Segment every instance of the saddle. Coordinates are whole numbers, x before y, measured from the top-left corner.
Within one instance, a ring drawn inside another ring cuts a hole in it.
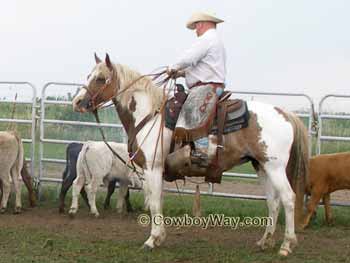
[[[207,131],[207,134],[211,134],[215,135],[226,134],[237,131],[244,128],[248,127],[249,113],[248,108],[246,102],[242,100],[238,99],[229,99],[232,93],[226,90],[220,97],[216,106],[214,109],[214,117],[212,125]],[[173,97],[167,102],[165,110],[165,126],[170,129],[174,131],[175,129],[178,118],[183,105],[187,97],[182,85],[178,84],[177,85],[179,88]],[[211,113],[207,114],[211,116]],[[194,137],[190,135],[189,137]]]
[[[205,112],[208,118],[213,118],[197,129],[186,130],[186,136],[182,137],[184,144],[188,143],[179,150],[169,155],[167,159],[164,179],[168,181],[173,181],[177,179],[184,179],[184,176],[205,176],[206,182],[221,183],[222,171],[217,162],[222,158],[223,148],[223,135],[234,132],[247,127],[249,119],[249,113],[247,105],[245,101],[238,99],[229,99],[231,92],[225,91],[217,101],[215,107],[206,107],[212,112]],[[218,148],[216,158],[214,165],[208,166],[205,162],[204,158],[195,153],[191,141],[198,136],[198,129],[203,134],[204,131],[206,135],[213,134],[217,136],[217,140]],[[171,130],[175,130],[177,121],[183,104],[187,97],[186,93],[182,89],[178,89],[173,98],[169,100],[166,106],[165,119],[165,126]],[[173,141],[170,153],[174,150],[174,143]],[[211,125],[208,127],[209,121]]]

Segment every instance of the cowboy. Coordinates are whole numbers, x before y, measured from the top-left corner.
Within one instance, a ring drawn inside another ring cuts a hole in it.
[[[226,74],[226,55],[223,43],[219,37],[216,29],[216,25],[225,21],[212,14],[200,12],[193,14],[187,23],[187,28],[195,31],[198,37],[193,45],[189,49],[184,52],[182,57],[174,64],[168,67],[167,71],[168,75],[175,78],[180,77],[184,77],[189,90],[189,95],[180,113],[175,132],[179,134],[181,129],[189,130],[193,131],[192,126],[200,125],[206,122],[206,117],[202,113],[206,113],[215,108],[215,104],[210,110],[210,104],[207,109],[207,104],[202,101],[205,100],[210,103],[216,104],[216,100],[223,92]],[[217,145],[209,140],[208,153],[209,162],[215,156]],[[203,139],[196,140],[204,136],[208,146],[207,135],[195,132],[191,134],[193,139],[203,143]],[[194,118],[191,120],[185,117],[190,115]],[[188,138],[188,134],[185,136]]]

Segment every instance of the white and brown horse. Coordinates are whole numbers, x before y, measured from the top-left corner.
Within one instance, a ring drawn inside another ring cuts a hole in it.
[[[227,170],[246,161],[251,161],[259,176],[266,176],[266,191],[269,214],[273,219],[274,224],[267,227],[265,232],[258,244],[262,249],[274,245],[273,239],[280,205],[281,201],[285,209],[286,223],[286,229],[284,239],[280,249],[280,255],[288,255],[297,241],[295,233],[295,223],[294,218],[295,202],[297,198],[297,210],[302,206],[304,186],[300,183],[305,181],[307,176],[308,148],[307,132],[301,121],[293,114],[285,112],[273,106],[257,102],[247,102],[250,113],[249,127],[224,136],[224,158],[218,162],[223,170]],[[145,184],[145,198],[149,206],[152,218],[162,215],[164,157],[160,152],[166,156],[169,152],[172,136],[172,131],[166,128],[163,129],[163,149],[158,141],[159,137],[158,132],[162,124],[160,114],[157,114],[164,98],[162,90],[156,87],[149,78],[140,78],[140,74],[123,65],[111,63],[108,54],[103,62],[95,55],[96,65],[88,77],[85,89],[81,90],[73,100],[73,107],[75,111],[85,112],[93,111],[96,106],[113,99],[120,119],[129,137],[135,132],[135,128],[147,116],[152,116],[137,134],[133,151],[139,147],[135,160],[144,170]],[[166,236],[165,229],[163,223],[157,224],[152,220],[151,234],[144,244],[144,248],[151,249],[162,244]],[[157,153],[154,164],[152,167],[155,149]],[[210,136],[208,139],[215,140],[215,136]],[[296,190],[297,196],[292,190]],[[152,133],[148,131],[153,128]]]

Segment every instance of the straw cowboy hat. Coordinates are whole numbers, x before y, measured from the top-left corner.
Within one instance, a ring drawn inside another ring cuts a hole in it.
[[[193,30],[195,29],[195,23],[197,22],[204,21],[208,21],[216,23],[216,24],[224,22],[224,20],[217,18],[214,14],[202,12],[197,12],[193,14],[189,20],[186,25],[187,28]]]

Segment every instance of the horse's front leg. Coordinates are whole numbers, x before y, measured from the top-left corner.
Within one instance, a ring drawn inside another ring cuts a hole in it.
[[[163,222],[162,208],[163,202],[163,195],[162,190],[163,186],[162,175],[162,168],[155,168],[152,170],[145,170],[145,179],[147,186],[145,192],[145,199],[148,200],[148,203],[151,214],[151,235],[144,244],[144,249],[152,249],[156,246],[160,246],[163,242],[165,240],[166,234],[165,228]]]

